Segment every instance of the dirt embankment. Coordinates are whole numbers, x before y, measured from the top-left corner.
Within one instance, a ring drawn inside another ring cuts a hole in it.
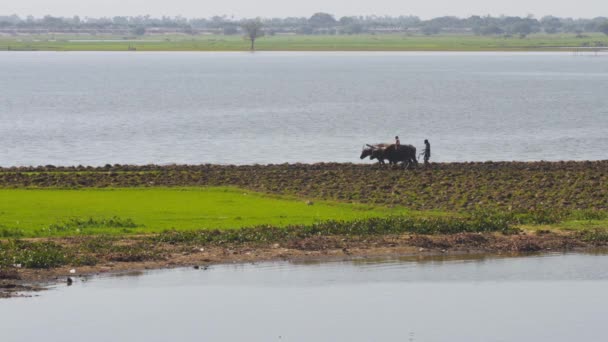
[[[401,205],[420,210],[436,210],[467,211],[486,208],[524,211],[544,209],[559,210],[608,210],[608,161],[580,162],[496,162],[474,163],[441,163],[409,170],[372,165],[331,163],[234,166],[209,165],[141,166],[117,165],[98,168],[88,167],[68,167],[8,168],[0,169],[0,187],[124,187],[147,186],[235,186],[268,193],[287,194],[320,199],[390,205]]]
[[[222,243],[202,244],[195,240],[158,239],[147,236],[137,236],[122,238],[96,237],[30,240],[34,243],[54,243],[65,252],[77,252],[82,263],[78,265],[64,265],[46,268],[28,268],[20,267],[0,268],[0,297],[9,297],[25,291],[36,291],[45,283],[67,283],[69,278],[80,276],[126,271],[136,271],[184,266],[192,266],[203,269],[213,264],[226,263],[242,263],[281,260],[331,260],[361,257],[402,256],[428,256],[442,254],[472,254],[489,253],[514,254],[539,252],[584,251],[608,246],[608,239],[603,234],[599,240],[590,235],[558,232],[541,231],[534,233],[505,234],[499,233],[461,233],[446,235],[417,235],[407,234],[376,236],[313,236],[266,243]],[[95,263],[86,263],[94,257]]]

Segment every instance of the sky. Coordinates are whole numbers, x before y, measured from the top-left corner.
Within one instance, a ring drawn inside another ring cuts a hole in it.
[[[608,0],[578,0],[574,1],[556,0],[421,0],[414,1],[406,0],[229,0],[173,0],[169,1],[147,0],[4,0],[0,10],[0,15],[17,14],[21,16],[32,15],[38,17],[46,15],[61,16],[101,17],[123,15],[127,16],[144,15],[158,16],[210,17],[214,15],[226,15],[238,18],[247,17],[285,17],[290,16],[307,17],[316,12],[325,12],[333,14],[337,17],[355,15],[415,15],[425,19],[439,16],[450,15],[461,17],[467,17],[471,15],[509,15],[524,16],[531,14],[539,18],[545,15],[552,15],[561,17],[588,18],[600,16],[608,16]]]

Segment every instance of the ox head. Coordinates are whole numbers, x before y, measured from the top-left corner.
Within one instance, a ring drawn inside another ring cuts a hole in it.
[[[370,145],[365,145],[367,146],[363,146],[362,151],[360,158],[361,159],[363,159],[369,156],[371,157],[373,153],[374,149],[374,147]]]

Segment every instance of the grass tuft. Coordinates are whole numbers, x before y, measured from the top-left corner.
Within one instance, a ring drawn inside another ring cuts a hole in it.
[[[52,224],[40,231],[41,235],[57,235],[68,232],[73,233],[84,233],[90,229],[99,229],[103,228],[108,229],[113,229],[120,228],[124,229],[142,227],[142,225],[138,225],[131,218],[124,219],[115,216],[108,219],[104,218],[100,219],[88,218],[89,219],[72,218],[65,222]]]

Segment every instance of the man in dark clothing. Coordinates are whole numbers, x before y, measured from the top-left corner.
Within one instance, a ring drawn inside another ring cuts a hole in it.
[[[424,161],[425,165],[427,165],[429,164],[429,160],[431,156],[431,147],[429,141],[425,139],[424,143],[425,143],[424,157]]]

